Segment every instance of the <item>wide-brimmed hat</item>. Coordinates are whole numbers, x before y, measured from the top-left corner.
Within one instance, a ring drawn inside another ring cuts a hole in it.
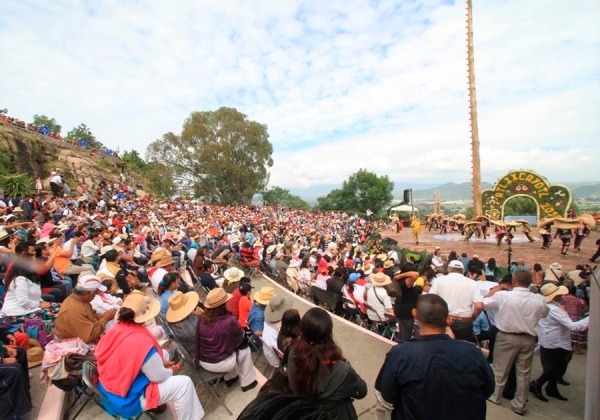
[[[376,258],[382,261],[388,260],[387,259],[387,254],[381,253],[376,256]]]
[[[41,365],[43,360],[44,350],[41,346],[31,347],[26,351],[27,356],[28,368],[30,369]],[[30,338],[30,346],[32,340]]]
[[[168,251],[164,248],[157,248],[152,254],[150,259],[150,263],[154,263],[162,258],[163,256],[170,255],[170,252]]]
[[[4,239],[9,236],[9,233],[6,231],[1,231],[0,234],[0,240]]]
[[[157,299],[139,294],[129,294],[125,299],[121,307],[132,309],[135,313],[134,322],[139,324],[143,324],[157,316],[160,312],[161,307],[160,303]]]
[[[565,295],[569,293],[568,289],[564,286],[558,286],[552,283],[548,283],[541,287],[540,291],[545,298],[547,303],[548,302],[552,301],[556,296],[561,295]]]
[[[553,262],[553,263],[549,265],[549,269],[556,270],[560,270],[562,269],[562,265],[561,264],[557,262]]]
[[[232,282],[231,283],[240,281],[241,278],[244,277],[245,273],[241,270],[235,267],[234,267],[227,269],[223,274],[224,278],[230,282]]]
[[[23,209],[17,206],[17,208],[16,206],[13,210],[13,212],[23,212]]]
[[[78,277],[77,287],[87,290],[92,291],[99,290],[103,292],[107,290],[106,286],[102,285],[101,280],[97,276],[93,275],[84,275]]]
[[[384,269],[390,268],[394,265],[393,261],[389,260],[385,261],[385,262],[383,266]]]
[[[55,238],[51,238],[47,237],[39,239],[36,243],[36,245],[41,244],[49,244],[55,241],[57,239]]]
[[[366,276],[371,274],[373,270],[373,266],[370,264],[365,264],[363,268],[364,275]]]
[[[174,264],[174,261],[171,255],[167,254],[163,256],[155,263],[156,268],[160,268],[164,267]]]
[[[204,307],[208,309],[213,309],[218,307],[224,304],[232,298],[232,295],[227,293],[223,288],[214,288],[207,294],[206,299],[204,303]]]
[[[241,242],[240,238],[238,237],[240,236],[235,235],[231,237],[230,242],[231,244],[235,244]]]
[[[271,254],[276,249],[276,245],[269,245],[266,250],[267,254]]]
[[[177,290],[168,300],[169,307],[166,314],[166,318],[168,322],[173,323],[179,322],[186,318],[191,313],[192,313],[197,306],[199,301],[199,295],[194,291],[186,293],[185,294]]]
[[[275,295],[270,300],[266,308],[264,313],[266,321],[271,322],[277,322],[281,320],[284,312],[289,309],[293,307],[293,301],[291,297],[287,297]]]
[[[381,272],[377,273],[371,277],[371,282],[375,285],[380,286],[384,286],[390,284],[391,284],[391,280],[389,276]]]
[[[258,292],[254,293],[254,300],[259,303],[265,305],[267,305],[271,299],[275,296],[275,291],[273,287],[266,286],[261,288]]]
[[[117,250],[117,247],[113,245],[109,245],[102,247],[100,251],[100,256],[103,256],[108,252],[112,250]]]
[[[263,245],[263,243],[259,240],[258,240],[254,242],[253,245],[255,247],[262,247]]]
[[[291,268],[296,268],[300,267],[301,263],[302,262],[298,259],[292,259],[290,262],[288,267]]]

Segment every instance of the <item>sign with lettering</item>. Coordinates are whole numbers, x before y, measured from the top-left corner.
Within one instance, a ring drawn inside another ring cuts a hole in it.
[[[544,217],[566,217],[568,211],[572,203],[572,192],[568,187],[558,184],[551,184],[542,176],[530,170],[516,170],[508,173],[497,181],[492,189],[482,191],[483,213],[492,220],[503,220],[504,216],[504,208],[507,202],[514,197],[523,196],[530,197],[536,202],[538,211],[538,220]]]

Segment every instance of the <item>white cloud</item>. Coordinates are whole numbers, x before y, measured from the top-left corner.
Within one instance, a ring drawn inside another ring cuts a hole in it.
[[[270,184],[288,187],[339,183],[362,166],[398,181],[438,182],[470,180],[470,163],[464,3],[435,0],[396,2],[337,1],[169,2],[8,2],[0,14],[0,90],[3,104],[12,115],[27,119],[36,112],[53,116],[67,129],[84,121],[108,147],[135,148],[143,154],[147,145],[168,131],[179,132],[184,119],[193,111],[232,106],[268,126],[275,152]],[[600,153],[600,99],[598,9],[595,1],[475,1],[474,10],[475,45],[483,178],[488,181],[512,168],[525,167],[537,170],[554,182],[600,180],[600,170],[591,157]]]

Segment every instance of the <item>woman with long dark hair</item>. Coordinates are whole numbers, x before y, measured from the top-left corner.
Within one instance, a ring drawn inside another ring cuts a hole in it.
[[[288,309],[283,313],[281,321],[281,327],[278,334],[277,341],[277,348],[284,354],[288,348],[301,334],[300,325],[301,318],[297,309]]]
[[[487,281],[496,281],[496,277],[498,269],[498,267],[495,259],[494,258],[490,258],[487,263],[486,262],[484,266],[485,270],[485,276]]]
[[[333,419],[357,419],[357,415],[352,403],[352,399],[363,399],[367,393],[366,383],[344,359],[341,348],[337,346],[332,337],[333,322],[330,315],[323,309],[316,307],[306,312],[300,323],[301,336],[293,342],[290,354],[287,372],[290,386],[295,395],[299,395],[317,403],[324,411],[330,413]]]
[[[215,288],[208,293],[204,305],[204,312],[200,317],[197,324],[196,339],[196,363],[211,372],[224,373],[224,383],[230,387],[241,378],[240,382],[243,393],[257,386],[256,375],[251,356],[251,352],[244,339],[244,332],[237,319],[228,311],[226,303],[231,299],[232,295],[226,293],[223,288]]]
[[[57,314],[60,309],[60,304],[47,302],[42,299],[42,293],[39,276],[29,269],[14,264],[10,269],[4,281],[6,292],[2,312],[11,318],[11,323],[22,323],[26,319],[40,319],[49,322],[52,327]]]
[[[165,316],[169,307],[169,299],[174,293],[177,289],[180,283],[180,275],[176,272],[170,272],[172,273],[167,273],[159,283],[157,293],[161,306],[161,314]]]

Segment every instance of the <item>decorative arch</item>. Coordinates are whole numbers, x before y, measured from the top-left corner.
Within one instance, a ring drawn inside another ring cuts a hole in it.
[[[503,220],[504,216],[504,208],[507,201],[512,198],[519,196],[524,196],[532,198],[537,203],[537,217],[539,221],[543,217],[566,217],[568,211],[572,203],[573,196],[571,190],[566,186],[559,184],[551,184],[542,176],[531,170],[518,170],[509,172],[497,180],[493,188],[482,192],[483,214],[493,220]]]

